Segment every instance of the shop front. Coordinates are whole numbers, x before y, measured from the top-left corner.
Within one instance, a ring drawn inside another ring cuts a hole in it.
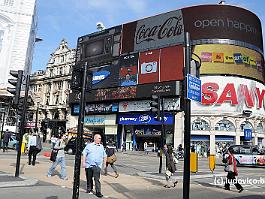
[[[97,133],[101,134],[102,138],[103,138],[102,141],[104,145],[111,139],[115,142],[116,142],[117,138],[117,131],[116,118],[116,114],[111,114],[109,115],[97,115],[85,116],[84,121],[84,127],[85,127],[90,130],[93,134]]]
[[[120,139],[121,147],[127,150],[144,150],[144,143],[147,143],[148,151],[156,151],[160,148],[161,144],[160,145],[161,139],[162,125],[161,121],[156,121],[153,114],[147,113],[130,113],[126,114],[118,114],[118,123],[121,130],[120,135]],[[173,131],[174,115],[166,113],[164,118],[165,122],[165,138],[167,144],[173,144]]]

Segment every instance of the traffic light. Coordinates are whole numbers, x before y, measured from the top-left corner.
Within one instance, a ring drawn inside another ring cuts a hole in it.
[[[82,85],[83,74],[83,70],[80,68],[76,66],[74,66],[72,72],[71,85],[71,89],[73,90],[77,90],[81,91]]]
[[[10,75],[14,77],[15,78],[17,79],[8,79],[8,82],[12,85],[16,87],[13,88],[9,87],[8,86],[7,91],[14,95],[13,105],[17,106],[19,103],[20,93],[21,87],[23,76],[23,71],[21,70],[16,71],[12,70],[10,71]]]
[[[152,99],[150,105],[151,109],[150,109],[152,113],[156,114],[155,115],[154,119],[158,121],[160,121],[161,118],[160,113],[160,105],[161,107],[160,97],[156,95],[152,95],[151,97]]]
[[[93,76],[93,72],[88,70],[87,72],[86,81],[86,89],[84,89],[88,92],[92,90],[92,87],[93,83],[92,85]]]

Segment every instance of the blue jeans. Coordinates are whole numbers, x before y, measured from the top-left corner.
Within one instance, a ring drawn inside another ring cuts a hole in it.
[[[59,164],[61,168],[61,172],[60,174],[62,179],[66,178],[67,177],[66,168],[65,161],[65,157],[57,157],[55,162],[53,163],[48,172],[48,175],[52,175],[52,174],[55,170],[57,165]]]

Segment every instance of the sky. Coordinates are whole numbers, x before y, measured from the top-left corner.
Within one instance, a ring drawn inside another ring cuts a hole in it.
[[[83,35],[96,32],[96,22],[103,22],[104,26],[107,28],[133,21],[146,17],[151,16],[165,12],[178,9],[189,6],[204,4],[217,4],[219,0],[37,0],[37,14],[38,22],[37,37],[38,37],[44,40],[35,44],[33,59],[32,72],[39,70],[45,70],[50,54],[54,52],[63,38],[67,41],[70,48],[76,48],[77,38]],[[265,5],[264,0],[226,0],[226,4],[239,6],[247,9],[255,13],[260,18],[263,28],[263,38],[265,35]]]

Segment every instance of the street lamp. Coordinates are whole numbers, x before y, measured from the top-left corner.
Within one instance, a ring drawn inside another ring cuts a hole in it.
[[[38,118],[39,110],[40,98],[38,97],[36,98],[37,108],[36,112],[35,125],[35,130],[38,131]]]

